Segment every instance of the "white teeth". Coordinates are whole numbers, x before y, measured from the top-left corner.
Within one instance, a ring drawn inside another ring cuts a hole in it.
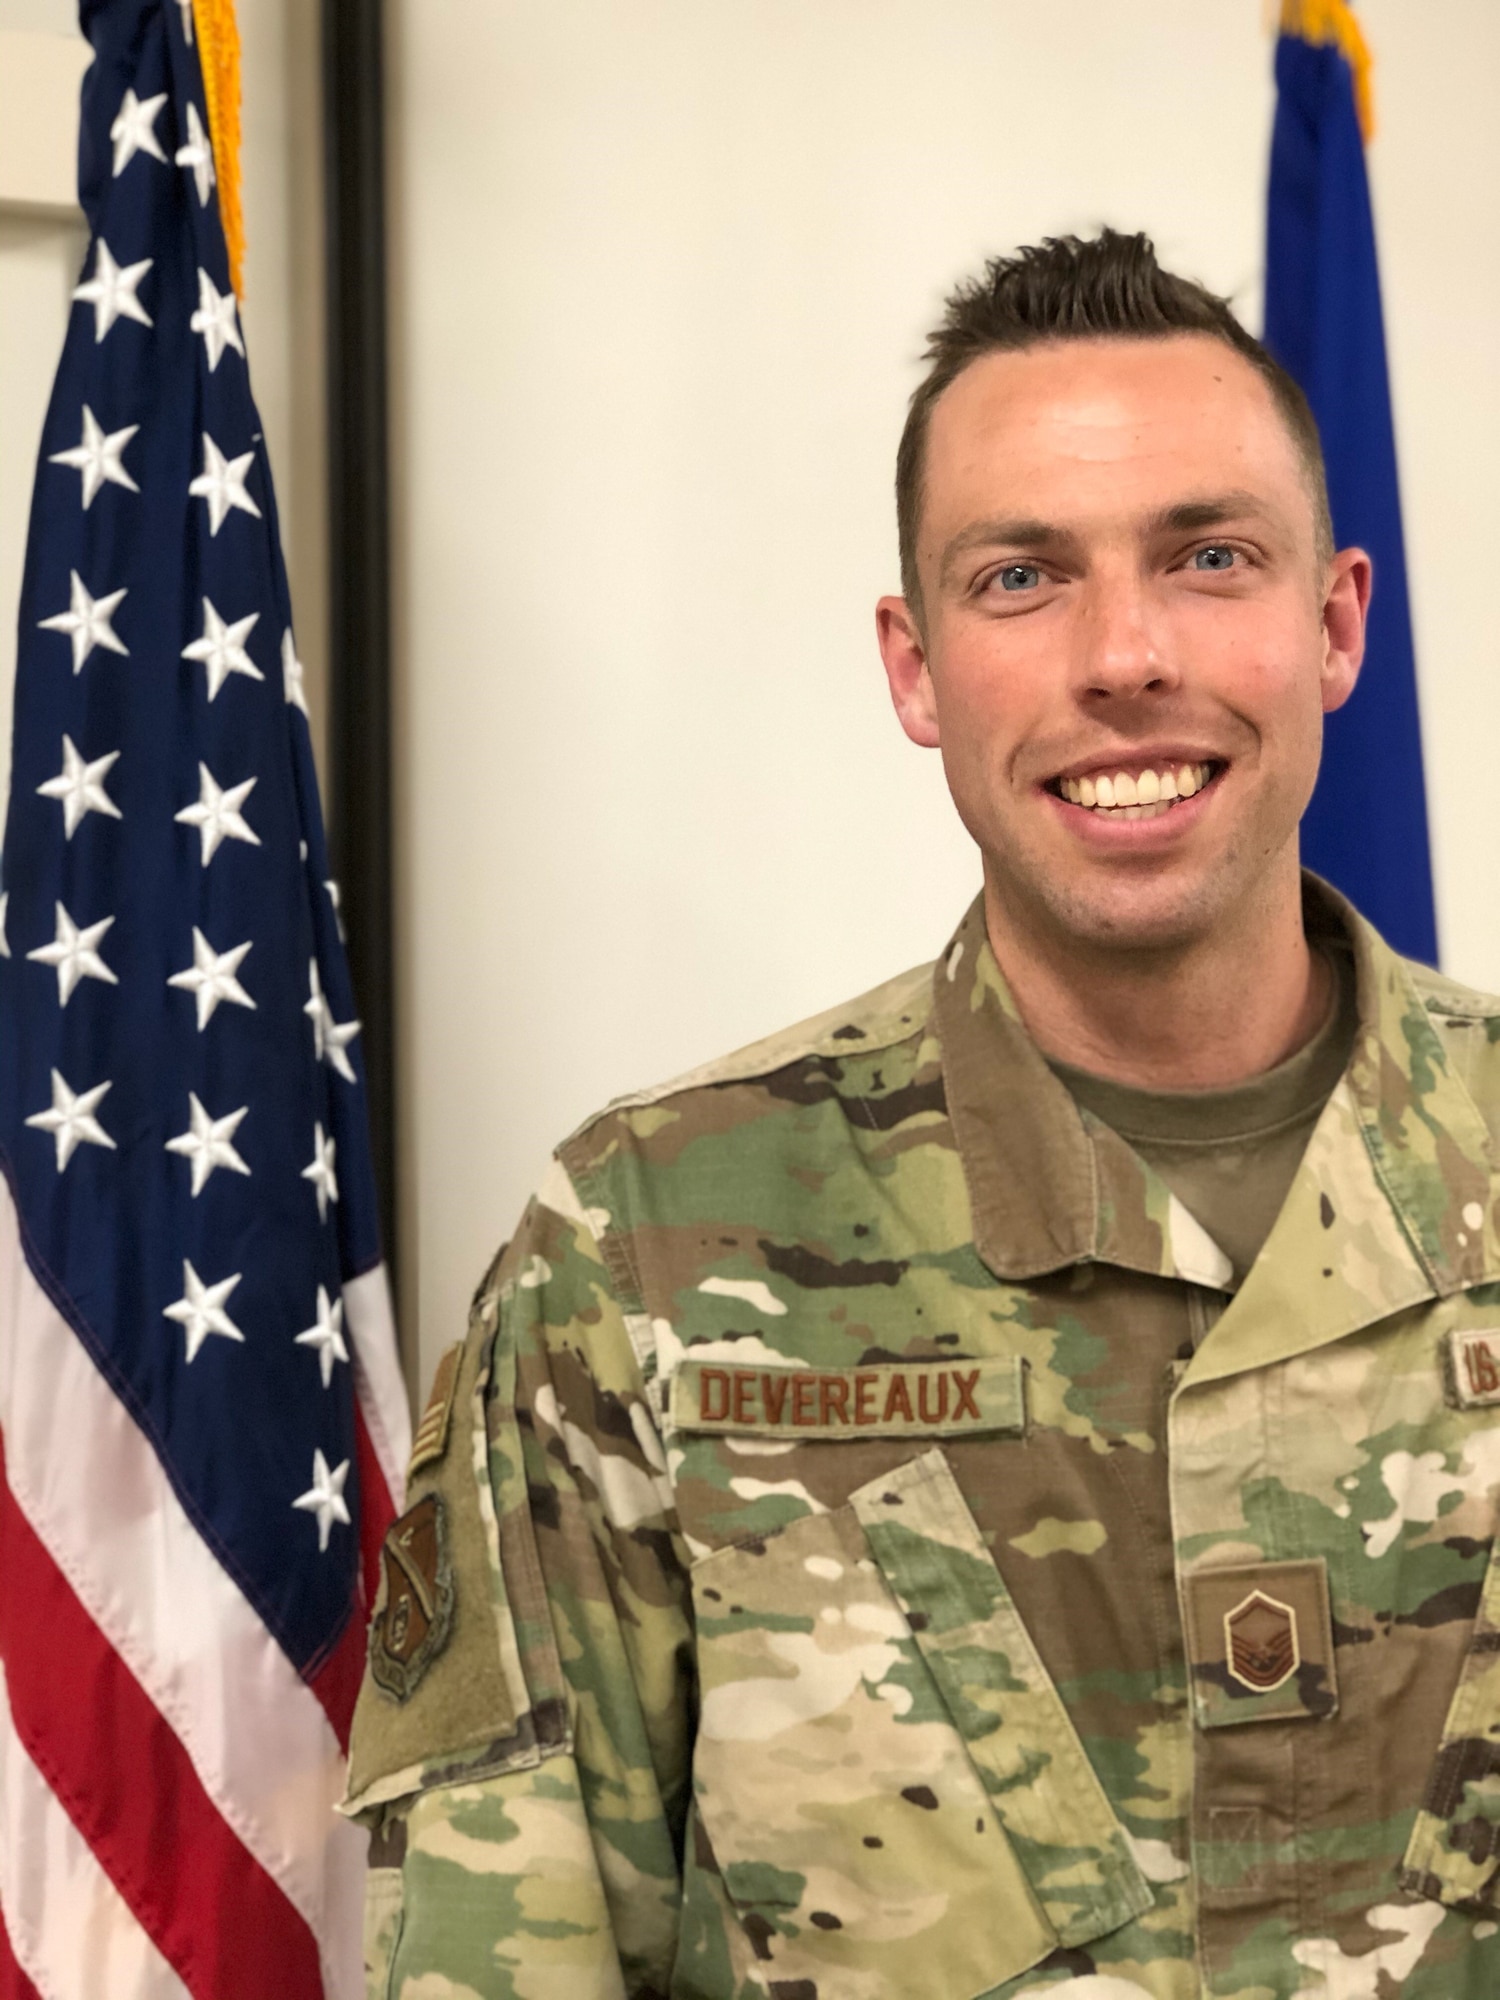
[[[1207,785],[1213,766],[1207,762],[1162,770],[1146,769],[1135,775],[1124,771],[1092,777],[1066,778],[1059,781],[1058,790],[1065,799],[1082,807],[1129,819],[1157,817],[1176,801],[1190,799]]]

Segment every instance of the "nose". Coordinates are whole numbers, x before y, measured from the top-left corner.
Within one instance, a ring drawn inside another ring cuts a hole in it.
[[[1177,687],[1179,678],[1172,661],[1168,637],[1155,617],[1148,590],[1138,577],[1116,573],[1095,575],[1086,590],[1078,634],[1077,679],[1079,693],[1086,701],[1127,700],[1168,693]]]

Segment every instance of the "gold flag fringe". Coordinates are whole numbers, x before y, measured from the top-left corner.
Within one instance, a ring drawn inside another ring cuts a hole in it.
[[[1336,43],[1350,65],[1353,76],[1356,109],[1363,139],[1367,143],[1374,137],[1373,55],[1349,0],[1281,0],[1281,31],[1315,44]]]
[[[219,198],[220,217],[226,241],[231,282],[236,296],[243,300],[243,267],[245,244],[240,165],[241,137],[241,49],[233,0],[192,0]]]

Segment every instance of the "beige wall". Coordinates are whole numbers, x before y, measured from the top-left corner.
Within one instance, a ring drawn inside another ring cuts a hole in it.
[[[319,9],[314,0],[235,0],[242,42],[244,207],[247,245],[243,321],[253,384],[276,483],[299,655],[303,661],[315,752],[322,770],[326,726],[327,580],[322,134]]]
[[[18,603],[28,518],[40,436],[85,240],[83,219],[76,205],[76,110],[78,83],[87,53],[60,0],[0,0],[0,816],[9,789],[11,692],[15,667]]]
[[[936,951],[977,879],[933,761],[906,746],[887,711],[872,640],[871,602],[894,579],[890,460],[922,333],[946,284],[990,249],[1101,219],[1150,227],[1167,257],[1233,294],[1258,326],[1263,180],[1272,103],[1261,0],[1051,0],[762,0],[732,9],[676,0],[579,0],[551,9],[473,0],[392,0],[401,836],[408,1305],[419,1311],[424,1370],[461,1327],[471,1284],[513,1220],[550,1144],[602,1100],[780,1025]],[[1500,726],[1499,623],[1490,547],[1500,490],[1500,239],[1483,225],[1485,192],[1500,184],[1500,11],[1491,0],[1363,0],[1377,56],[1381,130],[1372,157],[1386,274],[1447,962],[1459,975],[1500,987],[1500,886],[1485,790]]]

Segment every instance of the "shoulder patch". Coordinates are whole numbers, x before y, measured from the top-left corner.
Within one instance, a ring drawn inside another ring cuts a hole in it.
[[[445,1351],[438,1363],[427,1403],[414,1435],[407,1476],[409,1481],[418,1470],[442,1458],[446,1448],[464,1343],[458,1340]]]
[[[391,1525],[382,1546],[383,1600],[371,1623],[368,1642],[370,1672],[376,1685],[397,1702],[405,1702],[449,1637],[454,1603],[454,1584],[443,1498],[430,1492]],[[457,1347],[443,1359],[455,1361],[451,1374],[456,1375]]]
[[[346,1812],[358,1816],[416,1791],[540,1762],[567,1719],[539,1713],[516,1651],[512,1611],[489,1477],[485,1401],[494,1363],[498,1338],[492,1320],[476,1313],[442,1400],[447,1404],[447,1448],[420,1473],[408,1507],[385,1539],[364,1675],[352,1728]]]

